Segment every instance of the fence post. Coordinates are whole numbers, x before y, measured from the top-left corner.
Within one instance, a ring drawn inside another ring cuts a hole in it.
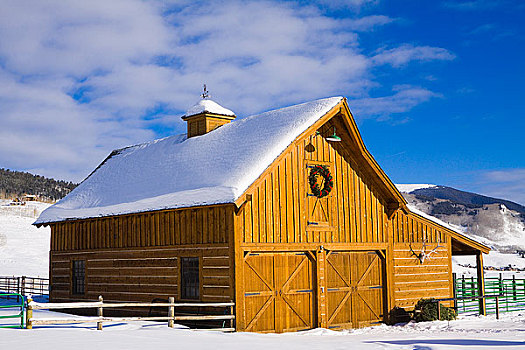
[[[233,300],[231,300],[229,301],[233,304],[230,307],[230,313],[232,316],[232,318],[230,320],[230,328],[235,329],[234,324],[234,318],[233,320],[234,313],[234,309]]]
[[[171,304],[168,308],[168,318],[169,316],[168,323],[168,327],[173,328],[174,326],[174,318],[175,314],[174,309],[175,309],[173,305],[175,300],[174,297],[169,297],[169,303]]]
[[[466,288],[465,280],[465,276],[463,273],[462,278],[462,295],[463,297],[466,296],[465,288]],[[463,310],[464,313],[466,310],[465,300],[462,300]]]
[[[457,297],[458,299],[457,283],[456,285],[457,274],[455,273],[453,273],[453,295],[454,299],[453,303],[453,307],[457,315],[458,311],[458,302]]]
[[[495,297],[496,303],[496,319],[499,319],[499,296],[497,296]]]
[[[513,275],[512,282],[513,298],[514,301],[518,300],[517,299],[517,293],[516,282],[515,275]]]
[[[479,296],[483,297],[479,299],[479,310],[481,315],[486,315],[486,301],[484,297],[485,295],[485,280],[484,276],[483,255],[479,250],[476,254],[477,281],[478,283],[477,287],[478,295]]]
[[[441,313],[440,308],[441,304],[440,306],[440,302],[438,299],[437,304],[437,319],[440,320],[441,320]]]
[[[20,291],[20,277],[17,277],[17,282],[16,293],[21,294],[23,294]],[[19,302],[19,297],[17,294],[17,302]]]
[[[102,318],[103,316],[103,305],[102,307],[103,301],[103,297],[100,295],[98,299],[101,304],[98,308],[98,310],[97,314],[99,318]],[[103,328],[102,322],[101,320],[97,322],[97,330],[102,330]]]
[[[31,297],[28,297],[27,299],[27,303],[26,322],[26,329],[32,329],[32,322],[31,320],[33,316],[33,308],[31,304],[32,300],[33,301]]]
[[[25,295],[25,282],[26,276],[22,276],[21,279],[20,293],[21,295]]]

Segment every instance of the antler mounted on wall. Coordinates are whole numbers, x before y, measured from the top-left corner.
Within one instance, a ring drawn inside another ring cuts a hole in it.
[[[420,262],[422,264],[424,263],[426,259],[430,259],[432,254],[436,253],[437,249],[444,246],[440,245],[440,240],[438,240],[437,246],[431,250],[427,252],[426,250],[427,240],[425,239],[424,238],[422,247],[420,252],[418,253],[415,252],[412,247],[412,243],[409,243],[409,247],[411,252]]]

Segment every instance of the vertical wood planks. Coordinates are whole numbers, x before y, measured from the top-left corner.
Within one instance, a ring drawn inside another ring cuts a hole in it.
[[[168,246],[186,244],[205,244],[224,243],[228,242],[229,232],[233,231],[233,205],[218,206],[154,212],[99,218],[57,223],[51,225],[52,233],[50,243],[51,251],[85,250],[90,249],[119,248],[159,246]]]
[[[327,142],[323,136],[313,134],[299,141],[269,167],[265,174],[253,184],[246,194],[252,195],[250,203],[244,206],[240,232],[243,243],[379,243],[386,242],[386,227],[389,220],[386,216],[384,200],[372,184],[344,144]],[[321,222],[321,226],[306,225],[307,221],[319,222],[322,215],[317,213],[313,220],[309,220],[309,204],[307,195],[309,191],[307,163],[329,165],[334,181],[334,187],[328,199],[324,198],[327,203],[328,223]],[[327,124],[330,128],[333,124],[330,120]]]

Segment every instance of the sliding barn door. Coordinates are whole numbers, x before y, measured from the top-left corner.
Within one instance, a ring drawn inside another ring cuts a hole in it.
[[[327,324],[328,328],[358,328],[381,323],[384,315],[383,301],[384,297],[383,276],[383,261],[376,251],[364,252],[345,252],[331,251],[326,254],[326,294]]]
[[[243,317],[244,331],[273,332],[281,332],[308,329],[316,327],[315,312],[315,260],[312,254],[308,252],[290,252],[288,253],[249,253],[245,256],[243,270],[244,280]]]

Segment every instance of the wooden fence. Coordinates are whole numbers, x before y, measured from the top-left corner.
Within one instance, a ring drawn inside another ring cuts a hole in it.
[[[13,276],[0,276],[0,292],[5,293],[12,293],[24,295],[49,295],[49,279],[35,277],[21,276],[17,277]]]
[[[494,277],[485,278],[485,294],[494,296],[486,299],[486,309],[487,313],[505,312],[525,310],[525,279],[519,279],[514,276],[511,278],[503,278],[501,273],[499,277]],[[479,303],[476,298],[479,298],[478,281],[475,277],[465,277],[464,275],[459,278],[455,277],[454,289],[455,307],[459,313],[479,313]]]
[[[97,330],[102,330],[104,322],[121,322],[144,321],[168,321],[168,327],[174,328],[174,321],[201,321],[222,320],[227,321],[229,327],[215,328],[210,328],[205,330],[235,331],[235,327],[234,322],[235,318],[234,307],[234,302],[222,303],[175,303],[173,297],[170,297],[168,302],[150,303],[104,303],[101,295],[98,302],[81,302],[59,303],[37,303],[29,299],[26,316],[26,328],[30,329],[35,325],[65,324],[70,323],[82,323],[97,322]],[[104,317],[104,308],[137,308],[140,307],[166,307],[166,316],[128,317]],[[70,309],[87,309],[90,308],[97,308],[97,316],[91,317],[67,318],[33,318],[33,310],[40,310],[45,309],[49,310]],[[176,307],[193,308],[191,307],[222,308],[227,309],[228,314],[218,315],[189,315],[175,316],[175,309]]]

